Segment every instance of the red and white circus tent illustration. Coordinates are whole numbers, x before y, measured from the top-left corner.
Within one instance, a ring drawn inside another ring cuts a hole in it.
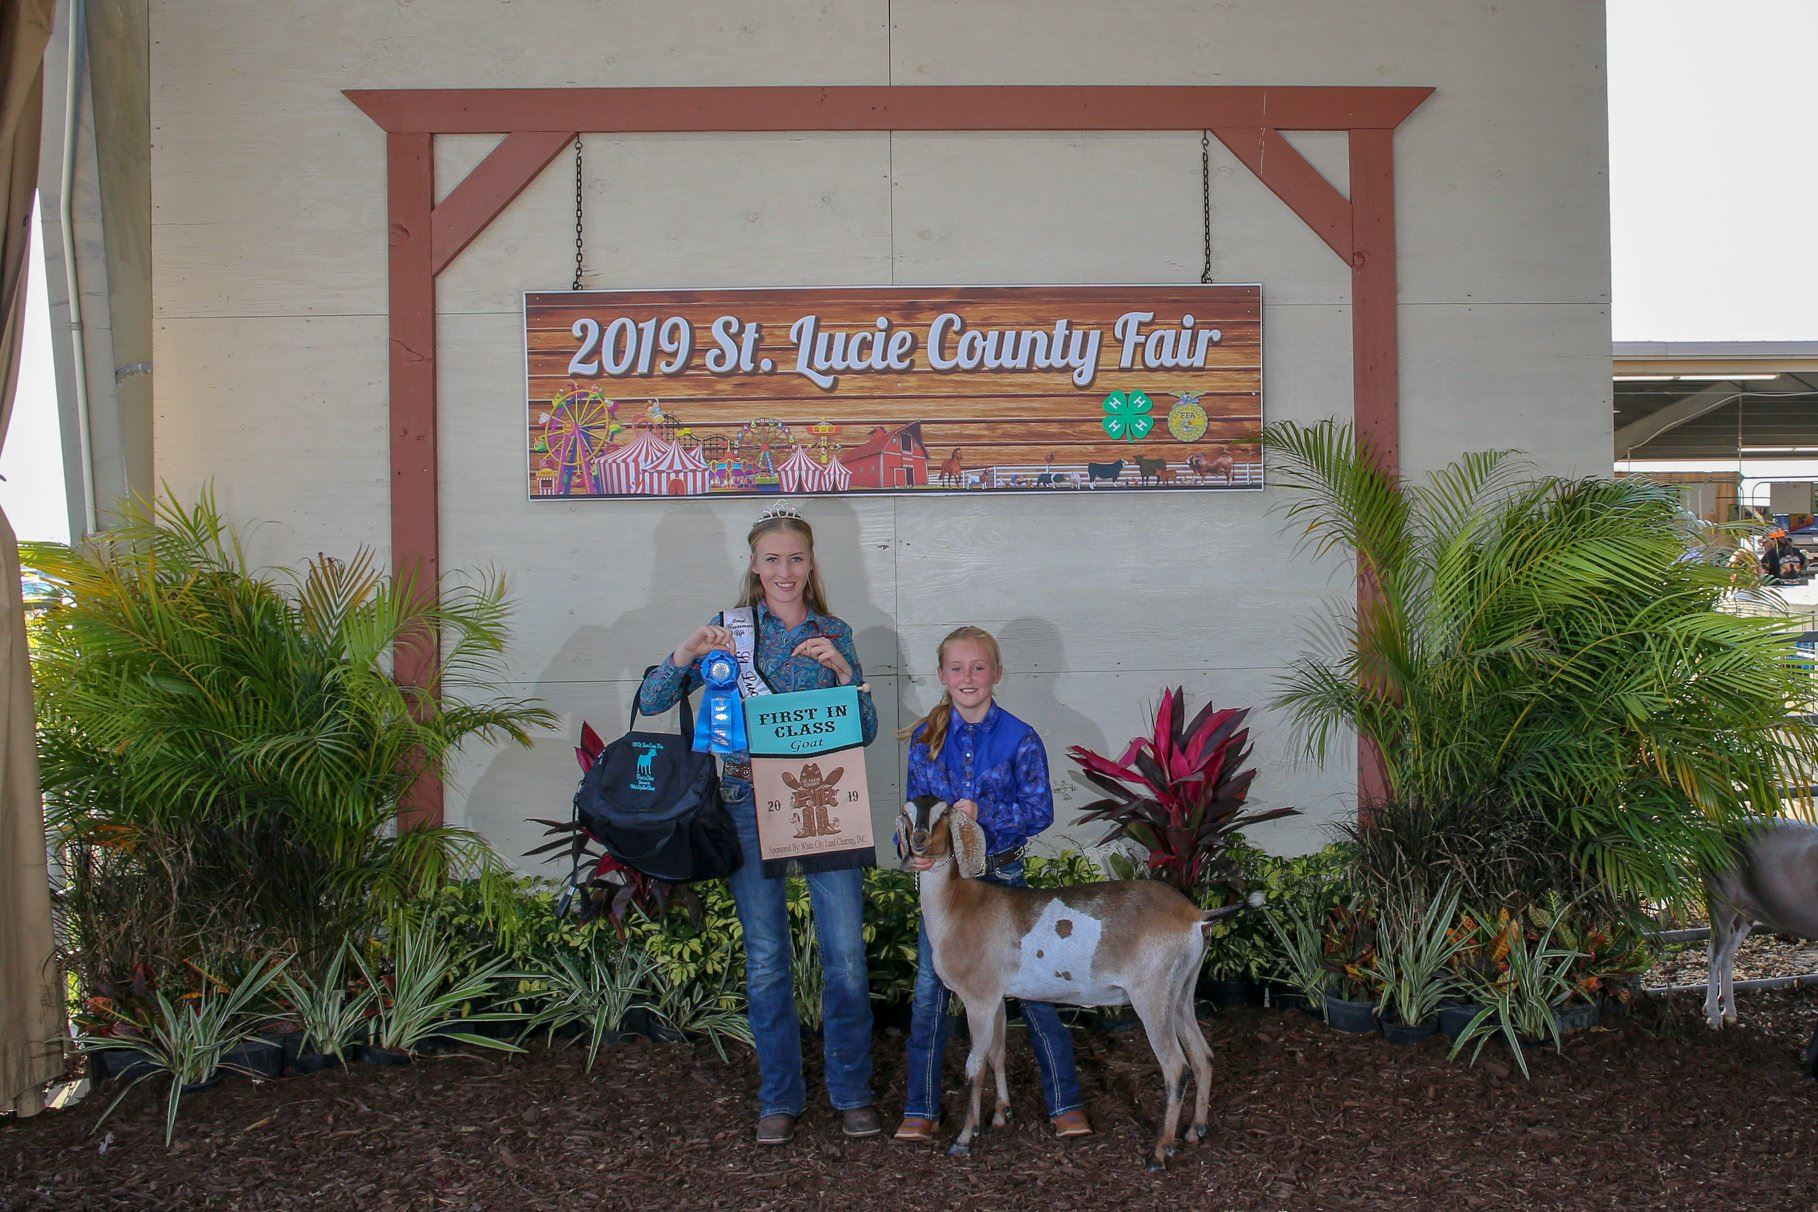
[[[648,495],[671,495],[676,496],[706,494],[710,487],[710,471],[698,452],[687,450],[678,443],[663,443],[665,448],[658,459],[646,468],[643,491]]]
[[[611,495],[661,495],[661,488],[653,488],[648,473],[664,457],[669,445],[648,429],[638,431],[636,438],[600,457],[599,477],[604,493]]]
[[[852,473],[835,454],[821,469],[827,491],[843,492],[849,490],[852,482]]]
[[[794,446],[788,459],[777,468],[780,490],[786,493],[824,491],[829,485],[829,479],[823,466],[814,460],[804,446]]]

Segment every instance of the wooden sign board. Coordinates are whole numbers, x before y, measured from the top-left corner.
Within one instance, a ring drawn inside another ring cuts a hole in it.
[[[1253,489],[1261,487],[1261,290],[1255,285],[803,288],[708,291],[562,291],[525,294],[528,491],[536,499],[687,497],[758,494]]]

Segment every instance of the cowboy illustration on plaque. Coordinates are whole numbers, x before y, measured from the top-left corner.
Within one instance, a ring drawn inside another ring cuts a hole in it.
[[[792,860],[805,872],[875,865],[867,778],[860,748],[863,743],[856,687],[846,687],[750,697],[743,702],[756,799],[760,855],[766,876],[781,876]],[[843,761],[828,760],[849,751],[854,751]]]

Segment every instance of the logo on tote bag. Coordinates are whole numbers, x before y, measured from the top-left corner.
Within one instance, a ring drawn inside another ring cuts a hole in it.
[[[633,742],[633,746],[638,752],[638,759],[630,789],[636,791],[655,791],[653,763],[655,754],[662,746],[647,742]]]

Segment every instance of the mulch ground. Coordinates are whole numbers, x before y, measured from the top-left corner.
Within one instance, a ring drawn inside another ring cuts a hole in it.
[[[1818,1201],[1818,1082],[1801,1076],[1800,1056],[1818,1021],[1818,990],[1746,995],[1740,1027],[1711,1034],[1698,1019],[1699,998],[1646,999],[1620,1026],[1572,1037],[1563,1055],[1534,1051],[1527,1082],[1492,1050],[1474,1067],[1447,1061],[1442,1040],[1403,1050],[1376,1038],[1344,1037],[1301,1015],[1257,1009],[1220,1012],[1206,1022],[1216,1061],[1211,1142],[1183,1147],[1164,1176],[1141,1166],[1160,1106],[1160,1077],[1142,1037],[1075,1029],[1087,1106],[1100,1134],[1062,1144],[1047,1132],[1026,1041],[1014,1032],[1010,1052],[1017,1124],[985,1133],[968,1160],[884,1140],[844,1141],[829,1110],[811,1109],[790,1147],[762,1150],[749,1141],[757,1074],[749,1051],[722,1062],[707,1045],[629,1045],[605,1051],[589,1078],[575,1049],[540,1050],[514,1060],[469,1054],[432,1058],[405,1069],[365,1067],[257,1084],[241,1078],[185,1101],[174,1148],[162,1146],[162,1096],[146,1082],[95,1132],[104,1098],[0,1126],[0,1209],[210,1208],[475,1209],[592,1208],[1045,1208],[1500,1208],[1537,1202],[1568,1208],[1807,1207]],[[890,1129],[904,1093],[901,1038],[878,1035],[877,1084]],[[949,1053],[949,1110],[957,1104],[959,1040]]]

